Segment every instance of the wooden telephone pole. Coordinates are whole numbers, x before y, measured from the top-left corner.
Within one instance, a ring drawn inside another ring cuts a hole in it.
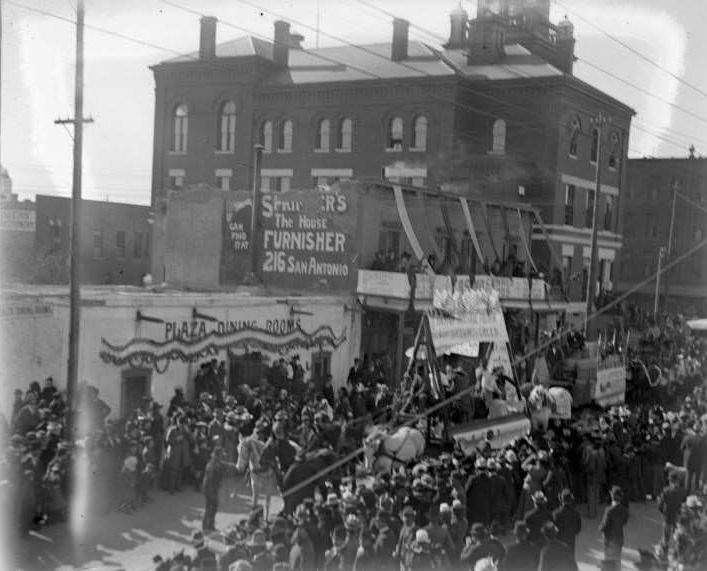
[[[589,335],[589,327],[590,317],[594,310],[594,303],[596,295],[595,284],[597,277],[598,237],[598,220],[599,206],[601,194],[601,170],[603,163],[603,126],[612,121],[600,112],[598,116],[591,121],[598,133],[597,140],[597,151],[596,166],[595,189],[592,218],[591,250],[590,255],[590,262],[588,270],[588,277],[586,307],[585,335]]]
[[[84,63],[84,25],[85,13],[84,0],[77,0],[75,94],[74,119],[56,119],[55,124],[72,124],[74,128],[73,147],[73,165],[70,240],[70,274],[69,278],[70,294],[69,351],[67,369],[67,399],[68,413],[66,427],[66,434],[70,439],[74,428],[74,414],[76,407],[76,389],[78,381],[79,344],[80,322],[80,225],[82,169],[83,124],[92,122],[92,119],[83,119]]]

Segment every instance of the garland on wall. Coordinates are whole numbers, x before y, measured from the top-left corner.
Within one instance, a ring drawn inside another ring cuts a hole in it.
[[[241,347],[283,354],[296,349],[308,349],[325,346],[336,349],[342,345],[346,339],[345,330],[337,337],[330,326],[321,326],[311,333],[307,333],[297,324],[292,331],[285,333],[277,334],[261,328],[254,327],[226,333],[213,331],[197,339],[172,339],[161,342],[145,338],[136,338],[123,345],[114,345],[102,337],[101,342],[104,348],[98,354],[104,362],[119,366],[128,365],[134,368],[153,368],[160,374],[165,372],[172,361],[179,361],[187,363],[197,362],[218,355],[220,351]]]

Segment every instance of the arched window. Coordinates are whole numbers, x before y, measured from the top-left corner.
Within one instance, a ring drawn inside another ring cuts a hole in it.
[[[185,153],[187,149],[188,119],[188,108],[186,104],[180,104],[175,107],[173,116],[172,135],[172,142],[171,151],[178,153]]]
[[[262,125],[260,137],[260,143],[263,147],[263,153],[272,153],[272,143],[273,139],[272,122],[268,120],[265,120]]]
[[[323,119],[319,121],[317,133],[316,148],[317,150],[328,151],[330,146],[330,121],[327,119]]]
[[[281,125],[279,133],[278,151],[282,152],[291,152],[292,148],[293,134],[293,124],[291,120],[285,120]]]
[[[233,152],[235,145],[236,107],[234,101],[226,101],[221,107],[219,117],[218,146],[218,150],[222,152]]]
[[[572,121],[570,125],[570,134],[569,155],[576,158],[578,150],[578,142],[581,131],[581,123],[579,118],[575,117]]]
[[[337,146],[338,150],[345,151],[351,151],[352,147],[352,120],[349,118],[345,118],[340,121],[339,125]]]
[[[403,142],[403,120],[399,117],[393,117],[388,124],[388,135],[387,148],[391,150],[402,150]]]
[[[590,157],[590,163],[596,163],[598,159],[599,145],[599,131],[596,127],[592,131],[592,139]]]
[[[413,129],[413,148],[417,150],[426,150],[427,144],[427,127],[428,123],[425,116],[419,116],[414,120]]]
[[[498,119],[494,121],[492,131],[492,152],[498,154],[505,154],[506,150],[506,122],[502,119]]]
[[[608,168],[615,170],[617,167],[619,159],[619,138],[617,133],[612,133],[609,143],[609,151]]]

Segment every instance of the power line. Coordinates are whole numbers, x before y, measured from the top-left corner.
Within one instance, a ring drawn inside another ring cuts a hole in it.
[[[578,58],[578,59],[591,67],[600,71],[624,83],[645,94],[656,98],[664,103],[701,121],[707,123],[707,119],[654,94],[651,92],[632,83],[627,80],[592,63],[584,59]],[[394,14],[378,6],[372,4],[366,0],[353,0],[356,2],[392,18],[397,18]],[[444,43],[444,38],[433,32],[419,25],[413,25],[411,22],[410,26],[439,41]],[[682,144],[673,140],[669,140],[665,135],[658,135],[650,133],[653,136],[673,145],[683,148]],[[463,86],[464,89],[483,96],[492,97],[472,89],[467,86]],[[521,108],[517,104],[516,107]],[[639,130],[642,129],[635,127]]]
[[[704,239],[689,250],[662,267],[654,274],[635,285],[622,294],[618,296],[600,309],[585,317],[585,323],[607,312],[624,301],[629,297],[654,281],[660,276],[691,256],[696,252],[707,245],[707,239]],[[284,492],[283,497],[293,494],[319,480],[326,475],[360,456],[366,450],[363,446]],[[385,435],[390,435],[392,431],[406,426],[410,426],[440,409],[469,394],[474,390],[473,385],[432,406],[417,414],[412,418],[398,426],[393,427]],[[556,333],[549,339],[514,361],[517,364],[530,358],[544,350],[567,335],[579,330],[583,325],[572,325],[566,330]]]
[[[556,4],[561,6],[570,13],[613,41],[626,49],[647,63],[660,70],[701,95],[707,97],[707,92],[682,78],[645,55],[618,38],[592,22],[575,11],[571,10],[562,2],[555,0]]]
[[[110,36],[122,39],[136,44],[181,56],[196,60],[197,58],[188,54],[131,36],[105,28],[89,24],[85,24],[85,28]],[[32,12],[56,19],[76,26],[76,22],[74,19],[67,17],[41,9],[24,5],[14,0],[3,0],[5,3],[27,11]]]

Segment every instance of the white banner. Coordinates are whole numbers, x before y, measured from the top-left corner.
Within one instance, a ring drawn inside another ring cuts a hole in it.
[[[435,349],[438,354],[442,354],[457,346],[470,342],[492,342],[503,347],[509,340],[501,311],[494,311],[489,314],[481,312],[470,314],[461,319],[431,316],[429,318],[430,328]]]
[[[499,298],[504,299],[527,300],[530,292],[532,301],[541,301],[546,299],[545,282],[538,279],[532,281],[532,292],[529,289],[529,284],[528,279],[524,278],[504,277],[499,277],[484,275],[476,275],[474,283],[474,288],[498,290]]]
[[[598,404],[605,407],[618,404],[622,404],[625,400],[626,382],[626,369],[622,365],[621,367],[611,368],[597,371],[597,377],[594,389],[594,401]]]
[[[530,433],[531,424],[529,419],[522,413],[488,421],[480,421],[453,431],[452,436],[466,455],[470,455],[483,446],[487,438],[493,449],[501,449],[517,438],[524,437]]]

